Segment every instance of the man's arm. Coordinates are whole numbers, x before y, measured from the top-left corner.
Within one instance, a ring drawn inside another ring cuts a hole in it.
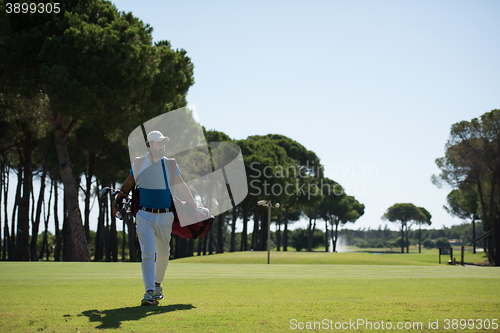
[[[179,193],[179,196],[180,194],[182,200],[184,200],[190,205],[194,208],[198,207],[191,192],[183,180],[180,174],[174,178],[173,184],[176,185],[175,188]]]
[[[118,209],[116,201],[116,198],[123,196],[126,197],[131,190],[133,189],[135,182],[134,178],[130,173],[128,177],[126,180],[123,184],[120,190],[121,192],[118,193],[115,199],[115,201],[113,201],[112,212],[113,215],[116,215]]]
[[[203,207],[199,207],[196,203],[193,197],[191,192],[179,174],[179,175],[174,178],[173,184],[176,185],[175,187],[179,193],[182,199],[183,199],[190,205],[197,210],[198,213],[205,216],[207,218],[211,217],[210,216],[210,212],[207,208]]]

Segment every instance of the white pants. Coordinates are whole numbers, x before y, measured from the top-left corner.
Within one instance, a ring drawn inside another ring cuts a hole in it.
[[[142,260],[141,265],[144,285],[146,291],[151,290],[155,290],[155,282],[162,283],[165,275],[169,260],[170,250],[170,244],[172,225],[174,218],[174,213],[160,213],[158,214],[139,210],[136,215],[137,227],[137,231],[142,253]],[[156,255],[156,263],[155,260],[155,253]]]

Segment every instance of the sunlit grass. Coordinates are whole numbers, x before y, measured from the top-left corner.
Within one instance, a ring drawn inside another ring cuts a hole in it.
[[[175,260],[170,263],[164,283],[165,300],[155,307],[139,307],[143,292],[140,263],[64,263],[44,262],[32,263],[0,262],[0,295],[3,301],[0,307],[0,331],[29,332],[39,331],[80,332],[108,329],[115,331],[196,332],[232,332],[290,331],[290,320],[295,319],[299,322],[319,322],[325,319],[333,323],[361,319],[377,322],[421,322],[426,325],[439,319],[439,329],[432,332],[445,332],[443,319],[500,319],[500,270],[495,267],[466,267],[424,262],[425,267],[413,260],[414,265],[398,265],[398,255],[375,255],[368,253],[340,254],[310,253],[272,253],[274,261],[283,260],[281,264],[255,264],[255,260],[267,260],[266,252],[217,255],[200,257],[208,262],[217,259],[220,263],[188,263],[187,259]],[[308,262],[325,262],[326,255],[343,257],[351,261],[381,260],[387,264],[373,265],[304,264]],[[339,331],[368,332],[365,328]],[[300,261],[300,265],[284,263],[288,260]],[[233,260],[242,263],[221,263]]]

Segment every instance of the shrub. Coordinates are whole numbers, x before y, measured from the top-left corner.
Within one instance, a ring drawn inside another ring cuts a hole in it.
[[[291,241],[291,245],[297,250],[295,251],[300,251],[304,249],[307,250],[308,236],[308,230],[300,228],[296,228],[292,233]],[[324,245],[324,233],[320,230],[316,229],[313,234],[313,238],[312,247],[313,249],[322,245]]]
[[[445,237],[439,237],[435,242],[436,247],[450,247],[450,244],[447,238]]]
[[[386,243],[387,247],[392,248],[396,248],[401,246],[397,244],[398,243],[394,241],[390,241]]]
[[[423,242],[423,246],[426,248],[431,249],[436,247],[436,244],[431,239],[427,239]]]
[[[366,248],[368,247],[368,243],[366,241],[362,240],[361,241],[357,241],[354,245],[357,247],[362,248]]]
[[[402,245],[402,239],[403,238],[399,237],[393,242],[396,244],[396,247],[401,247]],[[405,247],[407,246],[407,242],[405,241],[403,242]]]

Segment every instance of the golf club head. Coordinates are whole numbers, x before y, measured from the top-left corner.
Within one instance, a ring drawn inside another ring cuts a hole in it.
[[[108,194],[111,189],[109,187],[105,187],[100,191],[99,196],[99,198],[103,198],[104,197]]]

